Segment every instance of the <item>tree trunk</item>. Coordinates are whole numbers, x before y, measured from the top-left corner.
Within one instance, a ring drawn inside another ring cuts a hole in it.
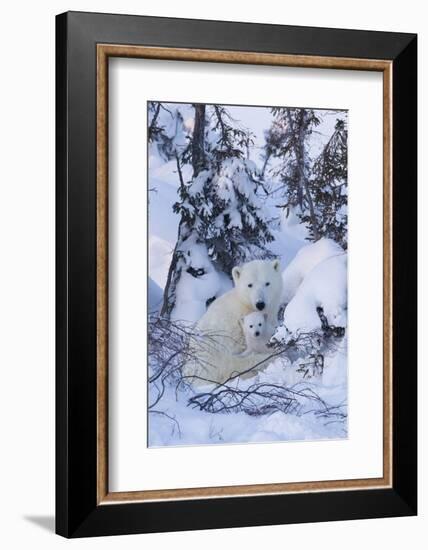
[[[263,182],[264,181],[266,169],[272,154],[270,151],[268,152],[267,152],[264,159],[263,166],[261,172],[260,178]]]
[[[173,252],[171,263],[169,269],[163,297],[163,302],[160,314],[161,317],[170,318],[171,313],[175,305],[175,292],[177,284],[181,270],[178,272],[177,267],[178,259],[177,248],[180,238],[178,237],[176,245]]]
[[[148,130],[148,140],[152,142],[154,129],[156,125],[157,119],[158,118],[161,106],[160,103],[157,103],[155,112]]]
[[[314,238],[316,242],[319,238],[319,232],[312,198],[309,187],[308,179],[306,173],[306,157],[304,143],[305,135],[306,113],[303,109],[302,114],[302,118],[299,125],[298,132],[298,139],[295,141],[293,146],[298,168],[300,183],[299,182],[300,188],[304,191],[308,204]],[[289,108],[287,111],[287,118],[291,128],[293,128],[293,121],[292,121]]]
[[[175,293],[177,284],[182,270],[177,270],[178,260],[178,246],[181,241],[181,222],[179,223],[177,241],[173,253],[171,263],[169,267],[163,298],[163,302],[160,314],[161,317],[169,318],[172,311],[175,305]],[[175,155],[178,175],[179,175],[180,187],[184,187],[184,182],[179,159],[177,152]]]
[[[205,135],[205,104],[194,104],[195,114],[195,118],[192,143],[192,155],[193,177],[196,177],[206,166],[204,143]]]
[[[178,231],[177,241],[173,253],[171,263],[169,269],[163,297],[163,301],[160,316],[169,318],[175,306],[176,298],[176,288],[180,278],[181,272],[181,268],[178,263],[180,246],[183,241],[183,221],[180,220]],[[193,178],[195,178],[200,172],[206,168],[205,147],[205,104],[194,104],[195,114],[195,119],[191,146],[192,154]],[[177,170],[180,180],[180,186],[184,185],[178,156],[176,155]],[[189,232],[184,231],[185,235]]]

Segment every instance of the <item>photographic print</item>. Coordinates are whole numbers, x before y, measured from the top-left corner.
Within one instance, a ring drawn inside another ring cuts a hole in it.
[[[179,103],[152,100],[147,105],[148,208],[148,447],[338,439],[347,437],[348,404],[347,347],[348,157],[348,111],[303,107]]]
[[[417,515],[417,292],[416,212],[417,208],[417,36],[413,34],[73,12],[56,17],[56,472],[56,533],[69,538],[407,516]]]

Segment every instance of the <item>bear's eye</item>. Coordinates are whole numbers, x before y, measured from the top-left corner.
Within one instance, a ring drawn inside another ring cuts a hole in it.
[[[251,283],[247,285],[249,286],[247,287],[252,288],[253,285]]]
[[[250,325],[250,328],[253,328],[253,325]]]
[[[269,286],[270,284],[270,282],[266,282],[266,285],[264,286]]]
[[[262,325],[260,322],[258,326],[261,327]]]

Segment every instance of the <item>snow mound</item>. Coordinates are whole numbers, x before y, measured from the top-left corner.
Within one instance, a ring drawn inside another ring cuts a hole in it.
[[[283,300],[286,304],[292,299],[300,285],[306,276],[316,265],[330,257],[339,255],[344,253],[343,249],[333,240],[326,238],[322,238],[315,243],[305,246],[299,250],[294,258],[283,272]]]
[[[207,309],[207,301],[218,297],[233,286],[231,279],[224,274],[216,270],[210,260],[205,246],[196,242],[196,238],[193,236],[186,241],[186,247],[184,255],[184,263],[179,281],[176,290],[176,301],[175,306],[171,314],[171,319],[175,321],[183,321],[187,323],[195,323],[200,319]],[[204,270],[204,274],[196,277],[192,274],[192,269]]]
[[[317,417],[316,412],[323,408],[319,401],[308,399],[301,399],[302,408],[298,414],[289,414],[279,411],[266,415],[254,416],[241,412],[225,414],[202,412],[187,405],[188,394],[178,393],[178,401],[174,387],[167,386],[163,399],[164,411],[175,420],[162,415],[154,414],[149,416],[150,427],[149,432],[149,447],[219,444],[228,444],[335,439],[347,437],[347,423]],[[346,362],[343,355],[326,356],[326,373],[332,367],[341,373],[341,379],[335,380],[333,385],[325,384],[324,378],[302,381],[301,376],[295,378],[299,385],[294,388],[310,395],[310,390],[324,399],[336,404],[345,403],[346,389]],[[259,373],[256,379],[236,381],[236,387],[244,389],[255,383],[285,384],[296,372],[290,365],[286,366],[282,360],[277,360],[264,371]]]
[[[322,261],[308,273],[298,288],[296,293],[285,309],[284,314],[284,324],[292,333],[298,330],[312,330],[321,328],[321,322],[316,310],[321,305],[330,325],[346,326],[347,288],[347,254],[343,252]]]
[[[152,235],[149,240],[149,259],[150,277],[160,288],[164,288],[166,283],[170,264],[173,252],[173,248],[171,243],[155,235]]]

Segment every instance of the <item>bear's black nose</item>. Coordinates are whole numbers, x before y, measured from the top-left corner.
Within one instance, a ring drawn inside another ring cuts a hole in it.
[[[263,302],[257,302],[256,304],[256,308],[261,311],[262,310],[265,308],[265,303]]]
[[[256,331],[255,334],[256,337],[260,335],[260,332]]]

